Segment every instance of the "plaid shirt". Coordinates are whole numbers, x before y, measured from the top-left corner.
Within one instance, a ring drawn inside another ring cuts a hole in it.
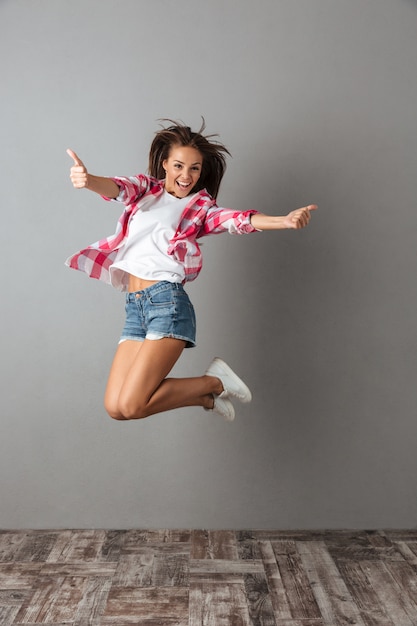
[[[182,213],[178,227],[168,246],[167,253],[172,255],[185,266],[185,281],[195,280],[202,268],[202,255],[197,239],[206,235],[227,232],[239,234],[254,232],[256,229],[250,224],[250,216],[258,211],[253,210],[239,212],[232,209],[220,208],[206,190],[202,190],[193,196]],[[141,208],[141,200],[151,195],[158,197],[164,190],[164,181],[140,174],[133,177],[116,177],[112,179],[120,188],[119,196],[115,200],[124,204],[126,208],[118,221],[115,234],[100,240],[68,258],[65,265],[84,272],[90,277],[110,283],[109,267],[114,263],[118,251],[125,243],[128,235],[130,218]]]

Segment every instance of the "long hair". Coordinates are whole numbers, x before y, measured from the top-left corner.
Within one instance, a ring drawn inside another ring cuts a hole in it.
[[[178,146],[191,147],[199,151],[203,158],[201,175],[196,185],[193,189],[193,192],[206,188],[208,193],[216,199],[221,182],[226,169],[226,160],[225,155],[230,153],[224,145],[212,139],[218,135],[202,135],[206,125],[203,117],[202,124],[198,132],[193,132],[190,127],[170,119],[164,119],[160,121],[171,123],[170,127],[164,128],[156,133],[150,148],[148,171],[150,175],[158,179],[163,179],[165,175],[163,163],[169,156],[172,147]]]

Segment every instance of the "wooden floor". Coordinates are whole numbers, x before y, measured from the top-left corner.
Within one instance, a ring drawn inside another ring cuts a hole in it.
[[[336,626],[342,625],[403,626],[417,625],[417,531],[337,532],[209,531],[198,530],[150,531],[52,530],[48,531],[0,531],[0,622],[2,626],[25,624],[125,626],[134,624],[148,626]]]

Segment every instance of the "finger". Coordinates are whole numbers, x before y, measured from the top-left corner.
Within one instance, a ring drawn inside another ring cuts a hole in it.
[[[308,224],[310,220],[310,215],[309,210],[305,208],[297,212],[295,217],[296,225],[297,228],[303,228],[308,225]]]
[[[318,206],[313,204],[311,205],[309,205],[304,208],[308,209],[309,211],[313,210],[317,210],[318,208]]]
[[[76,153],[70,149],[67,149],[66,151],[69,156],[74,160],[74,163],[75,165],[84,167],[84,165],[83,163]]]

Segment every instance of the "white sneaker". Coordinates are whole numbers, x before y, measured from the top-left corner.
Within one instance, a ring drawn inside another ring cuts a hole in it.
[[[212,410],[222,416],[227,421],[233,421],[235,418],[235,411],[232,403],[226,398],[222,398],[219,396],[214,395],[214,405]]]
[[[250,402],[252,398],[251,392],[246,385],[220,357],[215,357],[206,372],[206,375],[212,376],[220,379],[222,383],[224,390],[219,396],[215,396],[215,399],[224,399],[229,397],[233,397],[244,403]]]
[[[235,413],[234,408],[231,402],[226,398],[221,398],[213,393],[214,403],[213,408],[210,409],[205,407],[205,411],[211,412],[215,412],[225,418],[226,421],[233,421],[235,418]]]

